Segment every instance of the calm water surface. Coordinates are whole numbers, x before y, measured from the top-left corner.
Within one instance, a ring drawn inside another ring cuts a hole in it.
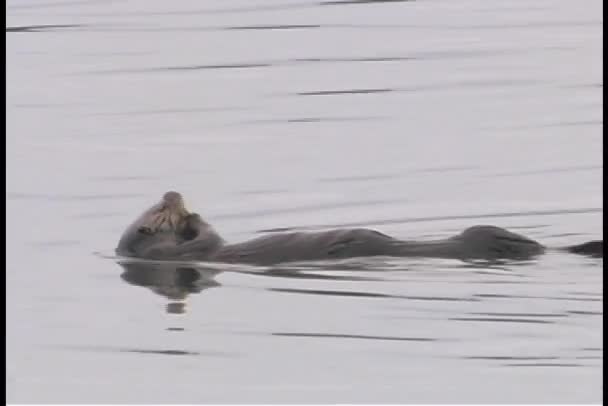
[[[133,263],[122,266],[109,257],[125,225],[169,188],[176,190],[229,240],[238,241],[278,229],[315,229],[338,226],[368,226],[399,237],[423,239],[449,236],[473,224],[494,224],[516,230],[553,247],[602,237],[602,1],[427,0],[392,2],[286,0],[126,1],[11,0],[7,4],[7,252],[7,384],[9,402],[234,403],[548,402],[595,403],[602,402],[603,261],[551,253],[534,262],[491,267],[444,260],[381,259],[270,268],[216,267],[188,264]]]

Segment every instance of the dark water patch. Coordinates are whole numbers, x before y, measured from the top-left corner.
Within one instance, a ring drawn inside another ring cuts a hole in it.
[[[6,32],[43,32],[56,31],[61,29],[70,28],[75,28],[82,27],[82,25],[66,24],[60,24],[52,25],[40,25],[22,26],[6,27]]]
[[[541,313],[507,312],[471,312],[466,314],[472,315],[489,316],[512,317],[567,317],[567,314],[559,313]]]
[[[278,233],[287,232],[298,231],[298,228],[290,227],[278,227],[274,228],[258,230],[257,229],[256,233]]]
[[[199,356],[222,357],[233,357],[241,355],[239,354],[230,352],[216,351],[193,351],[169,349],[155,349],[133,348],[126,347],[92,346],[64,346],[61,348],[78,351],[95,352],[133,353],[138,354],[166,355],[173,356]]]
[[[462,359],[479,360],[500,360],[504,361],[508,360],[519,361],[546,360],[553,360],[560,359],[560,357],[554,356],[466,356]]]
[[[300,231],[347,227],[366,227],[384,225],[401,224],[410,223],[443,221],[452,220],[478,220],[496,218],[547,216],[569,214],[581,214],[602,213],[604,208],[582,208],[580,209],[542,210],[535,210],[520,212],[509,212],[480,214],[462,215],[438,216],[402,218],[384,219],[380,219],[372,221],[358,222],[351,222],[335,224],[327,224],[308,226],[293,226],[288,229],[292,231]],[[277,228],[270,230],[277,230]]]
[[[321,117],[299,118],[294,118],[286,120],[287,122],[292,123],[299,123],[320,122],[337,122],[360,121],[369,121],[383,118],[387,117],[370,116],[366,117],[367,116],[357,116],[355,117]]]
[[[514,299],[538,299],[549,300],[572,301],[595,302],[601,301],[604,299],[596,298],[588,298],[566,297],[540,296],[513,295],[503,294],[475,294],[472,296],[479,298]]]
[[[198,356],[203,354],[199,352],[184,351],[180,350],[154,350],[132,349],[121,349],[118,351],[124,352],[128,352],[144,354],[148,354],[171,355],[176,355],[180,356],[187,355],[193,355]]]
[[[463,321],[486,322],[494,322],[517,323],[544,324],[553,324],[553,321],[543,320],[527,319],[513,318],[491,317],[483,318],[479,318],[469,317],[471,318],[463,317],[455,317],[451,318],[448,318],[448,320],[457,321]]]
[[[403,92],[433,91],[437,90],[458,89],[483,88],[498,87],[505,87],[526,86],[543,84],[546,83],[538,80],[526,80],[504,79],[493,79],[491,80],[478,80],[462,81],[432,85],[426,85],[406,87],[397,88],[396,91]]]
[[[368,57],[336,57],[314,58],[295,58],[288,61],[299,63],[308,63],[331,62],[394,62],[415,60],[420,58],[408,56],[387,56],[383,57],[373,56]]]
[[[237,63],[233,64],[218,64],[202,65],[180,66],[169,67],[159,68],[154,68],[147,71],[169,70],[167,71],[176,70],[195,70],[218,69],[238,69],[249,68],[268,67],[273,65],[270,63]]]
[[[346,291],[324,290],[296,289],[286,288],[266,288],[269,291],[284,293],[291,293],[304,294],[328,296],[345,297],[376,298],[385,298],[410,300],[431,301],[467,302],[474,302],[479,300],[472,298],[446,297],[434,296],[417,296],[395,295],[379,293],[366,292]]]
[[[341,5],[369,4],[390,3],[412,2],[416,0],[333,0],[329,1],[323,1],[319,3],[322,6]]]
[[[426,85],[421,85],[405,87],[383,88],[353,89],[318,90],[294,93],[295,95],[302,96],[326,96],[341,95],[364,94],[370,94],[396,92],[410,92],[433,91],[464,88],[463,89],[502,87],[527,86],[542,84],[543,82],[536,80],[518,80],[499,79],[495,80],[486,80],[464,81],[449,83]]]
[[[503,364],[503,366],[514,367],[580,367],[584,366],[583,364],[573,363],[510,363],[506,364]]]
[[[91,71],[76,73],[76,75],[81,74],[87,75],[88,74],[99,75],[108,74],[119,74],[142,73],[169,72],[172,71],[194,71],[205,70],[244,69],[268,67],[272,66],[272,63],[264,63],[245,63],[223,64],[195,65],[171,66],[150,68],[128,69],[115,69]]]
[[[276,292],[287,293],[309,294],[314,295],[324,295],[335,296],[354,297],[377,298],[394,298],[397,296],[386,294],[364,292],[321,290],[294,289],[288,288],[267,288],[267,290]]]
[[[136,27],[119,25],[102,27],[98,26],[87,30],[89,32],[136,33],[159,33],[192,32],[242,31],[275,31],[317,29],[324,28],[340,28],[340,25],[297,24],[292,25],[263,25],[241,26],[187,26],[183,25],[177,26],[151,27]],[[103,55],[109,55],[107,52]]]
[[[453,283],[458,284],[466,283],[471,284],[494,285],[528,285],[531,283],[527,280],[518,281],[512,280],[507,280],[503,281],[497,280],[498,281],[488,280],[470,280],[468,281],[453,281]],[[499,274],[494,274],[497,275]]]
[[[573,310],[571,311],[565,311],[569,314],[576,315],[587,315],[602,316],[604,312],[600,311],[587,311],[577,310]],[[597,300],[601,300],[603,299],[599,299]]]
[[[225,27],[226,30],[282,30],[305,29],[314,29],[321,28],[321,25],[315,24],[294,24],[290,25],[263,25],[241,26],[237,26]]]
[[[299,63],[337,63],[368,62],[401,62],[433,60],[481,58],[487,59],[492,56],[502,56],[510,54],[523,53],[529,53],[531,50],[511,49],[506,49],[500,50],[492,49],[490,50],[445,50],[435,51],[413,52],[406,55],[396,55],[348,57],[316,57],[296,58],[287,60],[286,62]],[[495,80],[491,81],[484,80],[480,81],[466,81],[463,83],[478,83],[485,84],[495,82],[506,84],[539,84],[545,82],[526,80]],[[383,29],[390,28],[392,26],[380,25],[340,25],[335,28],[354,28],[358,29],[371,28],[378,28]],[[445,87],[445,85],[428,85],[423,87],[422,86],[399,88],[402,90],[422,90],[440,88],[439,86]],[[391,28],[411,28],[407,26],[395,26]]]
[[[334,95],[357,94],[363,94],[386,93],[395,91],[395,89],[387,88],[368,88],[366,89],[356,89],[334,90],[324,90],[316,91],[300,92],[295,94],[302,96],[313,96]]]
[[[470,50],[466,49],[454,50],[418,51],[412,52],[405,55],[396,55],[348,57],[310,57],[287,59],[285,63],[326,63],[379,62],[403,62],[429,60],[463,59],[476,58],[481,58],[486,59],[493,56],[502,56],[514,54],[526,54],[546,50],[546,47],[531,49],[490,49]],[[411,26],[397,25],[398,26],[384,25],[334,25],[333,28],[372,29],[376,28],[380,29],[395,28],[411,28]],[[506,85],[513,84],[539,84],[547,82],[535,80],[499,80],[498,82]],[[424,90],[429,87],[432,89],[446,85],[433,85],[423,87],[403,88],[403,90],[413,90],[420,89]],[[467,81],[463,83],[479,83],[483,84],[488,83],[487,80]],[[496,82],[495,80],[489,82]]]
[[[438,341],[434,338],[420,337],[405,337],[383,336],[360,335],[342,334],[314,333],[278,333],[270,333],[274,336],[291,337],[314,338],[329,338],[352,339],[374,340],[385,341],[399,341],[422,342]]]

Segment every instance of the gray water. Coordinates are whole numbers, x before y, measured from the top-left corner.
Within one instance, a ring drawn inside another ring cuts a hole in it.
[[[7,4],[7,386],[9,402],[234,403],[472,403],[602,403],[603,260],[551,252],[536,261],[491,267],[444,260],[378,259],[264,268],[223,267],[195,264],[134,264],[123,268],[111,256],[125,225],[168,190],[176,190],[229,241],[240,241],[274,230],[366,226],[404,239],[444,238],[474,224],[496,224],[557,247],[602,238],[602,1],[431,0],[386,2],[300,0],[112,1],[10,0]]]

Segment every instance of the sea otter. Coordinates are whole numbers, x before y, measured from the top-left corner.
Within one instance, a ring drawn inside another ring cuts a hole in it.
[[[263,265],[292,262],[377,256],[446,258],[465,260],[524,260],[533,258],[545,252],[548,248],[537,242],[526,237],[496,226],[479,225],[468,228],[458,235],[440,240],[419,242],[400,240],[374,230],[361,228],[332,230],[317,232],[294,232],[261,237],[239,243],[230,244],[225,242],[217,232],[196,213],[189,212],[185,207],[184,200],[179,193],[171,191],[164,194],[163,199],[142,214],[123,234],[116,249],[118,255],[158,260],[203,261]],[[603,239],[578,245],[554,249],[573,253],[603,258]]]

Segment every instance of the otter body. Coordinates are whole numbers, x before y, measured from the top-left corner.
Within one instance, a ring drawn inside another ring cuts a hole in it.
[[[456,236],[441,240],[418,242],[400,240],[374,230],[361,228],[332,230],[320,232],[303,232],[285,233],[261,237],[235,244],[227,244],[213,228],[196,213],[189,213],[185,208],[180,194],[168,191],[161,202],[149,209],[127,228],[120,241],[116,250],[119,255],[160,260],[187,260],[266,265],[288,262],[379,256],[451,258],[465,260],[522,260],[534,258],[548,249],[536,241],[499,227],[483,225],[471,227]],[[586,243],[560,249],[573,253],[603,258],[603,241],[592,241]]]

